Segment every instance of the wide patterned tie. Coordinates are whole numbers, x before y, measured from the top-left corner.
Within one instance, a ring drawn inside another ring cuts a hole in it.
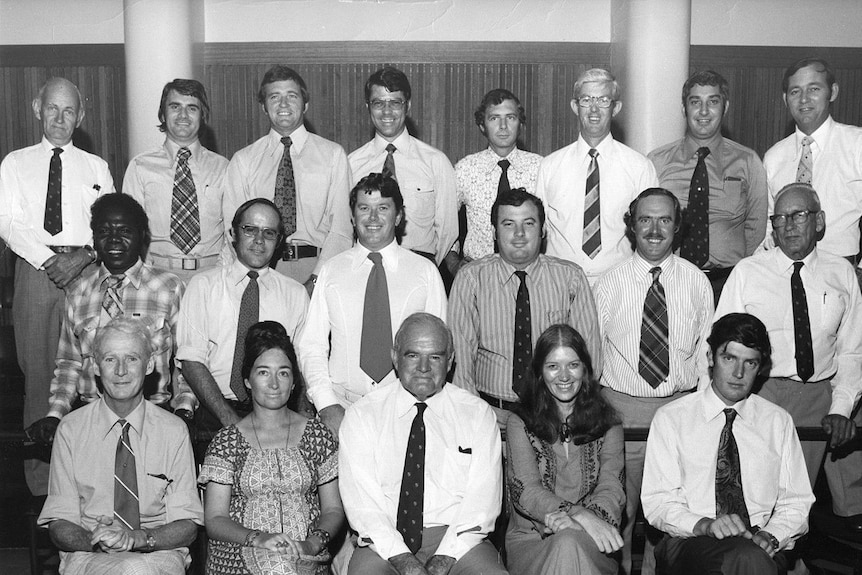
[[[802,150],[800,160],[798,165],[796,181],[800,183],[811,184],[813,176],[813,160],[812,156],[811,145],[814,141],[810,136],[805,136],[802,141]]]
[[[188,254],[200,241],[200,221],[198,201],[196,190],[188,162],[191,152],[187,147],[183,147],[178,150],[171,207],[170,236],[171,240],[184,254]]]
[[[599,154],[597,150],[593,148],[588,151],[591,158],[586,181],[584,204],[584,226],[582,240],[582,249],[591,259],[596,257],[601,250],[600,205],[600,184],[598,158]]]
[[[284,147],[282,158],[277,174],[275,187],[274,202],[280,213],[285,231],[285,236],[290,236],[296,231],[297,205],[296,186],[290,150],[292,143],[291,137],[284,137],[280,139]]]
[[[681,247],[680,255],[684,258],[701,268],[707,263],[709,254],[709,196],[710,190],[708,174],[705,159],[710,153],[709,147],[702,147],[697,150],[698,160],[690,184],[686,214],[688,226],[688,232]]]
[[[404,542],[414,555],[421,549],[423,522],[424,494],[425,441],[426,437],[423,414],[427,406],[425,403],[416,402],[417,413],[413,420],[407,445],[397,514],[396,527],[403,538]]]
[[[795,354],[797,373],[803,382],[807,382],[814,373],[814,367],[813,348],[807,299],[800,273],[804,263],[798,260],[794,264],[794,269],[791,279],[791,294],[794,325],[795,345],[796,350]]]
[[[249,281],[242,295],[239,312],[237,328],[237,336],[232,367],[230,386],[238,401],[243,402],[248,398],[242,375],[242,368],[244,357],[246,335],[250,327],[259,321],[259,310],[260,300],[259,285],[257,279],[259,275],[257,271],[252,270],[248,272]]]
[[[102,308],[110,319],[114,319],[122,315],[124,308],[122,300],[122,294],[121,287],[125,278],[123,273],[118,275],[112,275],[105,279],[104,283],[106,287],[103,297],[102,304]]]
[[[520,281],[515,304],[515,315],[512,384],[512,389],[519,397],[523,391],[532,357],[531,320],[530,294],[526,282],[526,272],[518,269],[515,273]]]
[[[393,368],[390,351],[392,346],[391,319],[388,287],[385,269],[382,264],[382,255],[378,252],[370,252],[367,257],[374,265],[368,277],[364,298],[363,318],[360,347],[360,368],[378,384]]]
[[[511,189],[507,173],[510,166],[511,165],[509,161],[504,159],[497,162],[501,169],[501,173],[498,184],[497,193],[498,195],[503,192],[507,192]]]
[[[50,161],[45,210],[44,219],[44,228],[51,236],[56,235],[62,231],[62,161],[60,155],[63,151],[62,148],[56,147],[53,150],[53,155]]]
[[[744,498],[741,477],[741,468],[738,450],[732,428],[737,412],[732,408],[725,408],[724,413],[726,421],[721,433],[717,456],[715,482],[716,516],[735,514],[745,523],[746,527],[750,527],[750,520]]]
[[[668,343],[669,333],[668,312],[664,288],[660,282],[659,277],[662,271],[660,267],[653,267],[650,271],[653,280],[647,292],[644,304],[639,357],[639,373],[651,387],[656,388],[667,378],[669,371],[669,354]]]
[[[120,418],[117,423],[121,426],[121,434],[116,447],[114,479],[114,517],[128,530],[140,529],[140,514],[136,468],[135,455],[130,443],[129,436],[130,422]]]
[[[382,172],[383,175],[390,177],[397,180],[395,169],[395,164],[393,155],[397,149],[392,143],[388,143],[386,147],[387,155],[384,161]]]

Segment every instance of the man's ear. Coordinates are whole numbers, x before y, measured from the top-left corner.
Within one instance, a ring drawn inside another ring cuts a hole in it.
[[[615,101],[614,104],[612,113],[612,117],[615,117],[621,110],[622,106],[622,102],[620,101]]]
[[[831,87],[830,102],[833,102],[837,99],[839,90],[839,86],[837,83],[833,83]]]
[[[33,99],[31,106],[33,111],[36,118],[41,121],[41,99],[37,97],[37,98]]]
[[[146,375],[147,375],[151,374],[154,370],[155,364],[155,359],[154,355],[150,355],[147,362]]]
[[[722,117],[726,116],[730,106],[730,101],[728,100],[726,100],[724,104],[724,111],[722,115]]]

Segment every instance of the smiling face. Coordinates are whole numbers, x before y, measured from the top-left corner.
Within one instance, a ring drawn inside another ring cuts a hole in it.
[[[600,108],[595,101],[588,107],[584,108],[579,106],[578,101],[582,97],[601,98],[613,98],[613,85],[608,82],[585,82],[581,87],[579,92],[571,102],[571,107],[578,118],[580,136],[592,147],[596,147],[610,132],[612,118],[621,110],[621,102],[617,101],[612,102],[610,108]]]
[[[718,86],[704,85],[693,85],[685,102],[684,111],[687,123],[687,131],[695,140],[705,142],[713,138],[720,132],[723,118],[728,108],[728,104],[722,97]]]
[[[194,96],[180,94],[175,90],[170,90],[165,103],[165,129],[169,138],[181,146],[188,146],[197,140],[202,118],[202,107],[199,99]]]
[[[41,98],[37,98],[31,103],[35,115],[41,122],[43,134],[54,147],[62,147],[71,142],[74,131],[81,123],[84,117],[84,111],[76,89],[70,82],[59,78],[54,78],[47,83]]]
[[[481,131],[486,137],[492,150],[500,157],[506,157],[515,148],[520,128],[520,116],[518,106],[514,100],[508,99],[496,105],[489,106],[486,110]]]
[[[495,228],[495,233],[500,257],[518,270],[523,270],[537,258],[540,252],[543,232],[539,216],[538,208],[531,201],[525,201],[520,206],[500,205],[497,214],[497,224]]]
[[[636,213],[632,215],[632,224],[635,237],[637,253],[646,261],[653,264],[658,264],[668,257],[672,251],[676,226],[673,201],[668,197],[657,195],[643,197],[637,202]]]
[[[784,95],[784,100],[790,113],[799,129],[805,134],[810,135],[820,127],[830,115],[830,104],[838,97],[838,84],[827,85],[827,76],[825,71],[818,71],[816,65],[813,64],[800,69],[789,78],[787,91]]]
[[[542,378],[549,392],[557,403],[563,415],[567,415],[571,411],[569,406],[577,395],[586,377],[586,368],[575,350],[567,346],[562,346],[554,349],[547,355],[542,366]]]
[[[101,342],[100,349],[96,350],[95,374],[99,376],[104,390],[104,400],[114,413],[122,417],[131,412],[143,398],[144,377],[154,370],[154,358],[140,335],[105,327],[111,331]]]
[[[265,239],[263,229],[279,230],[279,215],[273,208],[264,204],[254,204],[244,212],[237,229],[230,228],[230,234],[233,241],[238,260],[251,270],[259,270],[268,266],[273,256],[279,239]],[[247,236],[243,230],[243,226],[250,226],[258,229],[252,236]]]
[[[390,142],[396,139],[404,130],[408,113],[410,109],[410,101],[406,99],[402,91],[389,92],[384,86],[374,85],[371,89],[367,106],[375,129],[385,140]],[[383,109],[374,109],[380,105]],[[400,104],[400,109],[395,109]]]
[[[253,364],[249,376],[245,381],[245,385],[249,390],[255,409],[260,408],[276,410],[285,406],[290,398],[294,385],[291,361],[282,349],[270,349],[259,355]]]
[[[304,115],[307,111],[308,104],[304,102],[299,85],[293,80],[281,80],[264,85],[263,89],[264,97],[262,108],[269,118],[272,127],[282,136],[287,136],[303,125]]]
[[[140,258],[144,245],[145,231],[138,228],[133,217],[120,209],[105,214],[101,220],[93,222],[94,247],[99,259],[111,274],[118,274],[123,273],[136,264]]]
[[[712,376],[712,387],[716,394],[726,405],[730,406],[746,398],[750,393],[761,366],[761,353],[755,349],[750,348],[736,342],[731,341],[719,347],[714,357],[712,351],[708,350],[708,358]]]
[[[371,193],[357,192],[356,201],[353,211],[353,218],[354,226],[359,243],[370,251],[379,251],[394,241],[396,229],[402,218],[402,212],[398,211],[394,200],[390,197],[383,197],[378,190]]]

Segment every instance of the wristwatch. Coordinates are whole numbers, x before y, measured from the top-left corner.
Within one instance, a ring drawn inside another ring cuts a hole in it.
[[[309,535],[313,535],[317,536],[320,540],[322,545],[321,550],[325,549],[328,545],[331,539],[331,536],[329,532],[320,528],[316,528],[309,531]]]
[[[93,263],[97,261],[98,257],[97,253],[92,246],[86,245],[84,247],[83,245],[83,249],[87,254],[89,258],[90,256],[90,263]]]
[[[147,552],[151,552],[155,550],[156,544],[156,540],[152,532],[147,529],[142,529],[146,536],[146,545],[145,549]]]
[[[760,530],[757,532],[767,538],[771,545],[774,551],[778,551],[779,547],[779,542],[776,537],[767,531],[763,530]]]

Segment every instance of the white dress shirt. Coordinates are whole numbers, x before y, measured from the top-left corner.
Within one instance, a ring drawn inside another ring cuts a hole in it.
[[[424,413],[426,433],[423,527],[448,526],[447,531],[434,554],[454,557],[457,561],[490,533],[499,514],[502,495],[501,443],[495,415],[486,402],[451,384],[445,384],[440,391],[426,400],[427,408]],[[396,518],[408,438],[416,410],[417,399],[397,383],[369,394],[348,409],[339,432],[339,484],[346,514],[351,526],[358,532],[360,546],[368,545],[384,559],[410,552],[396,528]]]
[[[653,526],[675,537],[694,537],[693,529],[700,519],[716,517],[715,478],[719,439],[726,420],[723,411],[726,407],[711,386],[661,407],[654,416],[647,444],[641,498],[646,519]],[[775,536],[781,549],[807,531],[807,517],[814,499],[799,441],[790,415],[783,409],[755,394],[731,406],[737,411],[732,430],[738,448],[744,498],[751,522]]]
[[[309,307],[308,319],[297,343],[297,349],[303,374],[307,382],[309,398],[319,411],[331,405],[339,404],[346,407],[375,388],[385,386],[397,380],[393,370],[378,384],[360,368],[360,355],[365,289],[373,264],[368,258],[369,250],[358,243],[353,248],[338,255],[322,267]],[[427,312],[445,320],[447,303],[445,291],[439,272],[429,260],[401,247],[394,241],[380,251],[386,276],[390,302],[391,333],[393,337],[404,319],[415,312]]]

